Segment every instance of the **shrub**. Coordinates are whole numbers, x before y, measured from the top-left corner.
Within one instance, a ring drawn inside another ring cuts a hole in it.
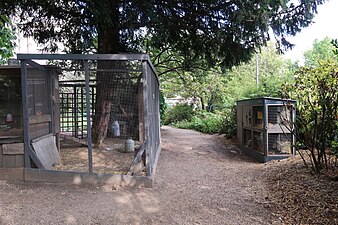
[[[222,114],[224,122],[223,130],[220,132],[223,133],[227,138],[231,138],[235,136],[237,132],[237,120],[235,106],[234,106],[230,108],[226,108],[222,110]]]
[[[191,105],[185,104],[179,104],[171,108],[166,111],[165,122],[166,125],[172,125],[179,128],[186,129],[192,129],[204,133],[213,134],[217,133],[221,134],[225,134],[225,136],[231,138],[236,134],[237,123],[236,125],[236,114],[234,108],[236,107],[228,107],[220,111],[211,112],[203,111],[194,111]]]
[[[193,110],[192,106],[191,106],[187,104],[178,104],[173,107],[168,109],[165,117],[164,124],[168,125],[170,124],[174,124],[181,121],[191,121],[192,118],[194,114],[194,110]]]
[[[175,124],[176,127],[186,129],[191,129],[205,133],[213,134],[216,133],[222,133],[222,130],[224,130],[224,120],[222,115],[215,113],[208,112],[204,111],[198,111],[192,118],[189,122],[189,120],[184,120],[179,122]]]
[[[312,168],[317,172],[323,169],[327,169],[330,162],[327,153],[335,155],[336,147],[336,138],[338,127],[338,64],[329,61],[320,63],[322,64],[317,67],[305,67],[301,68],[297,71],[294,86],[289,87],[292,95],[289,97],[298,99],[297,108],[298,112],[297,121],[297,129],[299,134],[298,141],[308,149],[310,155]],[[331,148],[332,152],[329,151]]]
[[[165,118],[165,112],[167,108],[168,105],[166,104],[164,96],[162,91],[160,91],[159,96],[160,111],[160,115],[161,125],[164,122]]]

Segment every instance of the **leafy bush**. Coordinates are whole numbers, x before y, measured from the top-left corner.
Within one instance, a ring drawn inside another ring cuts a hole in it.
[[[202,132],[203,133],[210,133],[208,134],[221,133],[224,129],[224,120],[223,115],[220,114],[203,111],[198,111],[192,118],[189,122],[189,120],[184,120],[179,122],[175,124],[176,127],[186,129],[191,129]]]
[[[236,115],[233,107],[229,108],[226,108],[221,111],[215,111],[214,113],[201,110],[202,111],[194,111],[191,105],[185,104],[180,104],[168,109],[165,116],[165,125],[172,125],[179,128],[186,129],[190,129],[202,132],[203,133],[213,134],[217,133],[224,134],[228,137],[233,137],[236,133]]]
[[[297,71],[294,84],[290,88],[291,93],[290,97],[298,100],[297,107],[298,112],[297,121],[297,128],[299,135],[298,141],[308,149],[311,160],[311,164],[314,170],[318,172],[323,169],[327,169],[328,165],[327,150],[331,149],[332,150],[331,154],[335,154],[335,143],[338,127],[338,116],[338,65],[333,62],[327,61],[321,63],[321,65],[317,67],[305,67],[301,68]]]
[[[178,104],[173,107],[168,109],[165,117],[164,124],[168,125],[170,124],[174,124],[181,121],[191,121],[192,117],[193,117],[194,113],[193,107],[187,104]]]
[[[161,125],[164,122],[165,118],[165,112],[167,108],[168,105],[166,104],[164,96],[162,91],[160,91],[159,96],[160,111],[160,115]]]
[[[235,106],[232,107],[223,109],[222,113],[224,126],[223,125],[223,130],[220,132],[223,133],[227,138],[231,138],[235,136],[237,132],[237,120],[236,115]]]

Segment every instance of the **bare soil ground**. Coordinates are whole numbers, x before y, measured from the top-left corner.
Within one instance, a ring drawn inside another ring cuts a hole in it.
[[[98,147],[93,147],[92,153],[93,167],[93,172],[96,173],[123,174],[127,174],[134,158],[134,153],[126,152],[124,151],[125,147],[125,140],[116,138],[107,138],[102,146]],[[82,172],[88,172],[88,149],[86,146],[82,146],[75,142],[74,141],[65,139],[61,143],[60,157],[62,162],[54,167],[55,170],[62,170]],[[139,145],[139,143],[135,143],[135,145]]]
[[[232,142],[226,141],[222,136],[202,134],[194,131],[162,127],[162,150],[157,170],[154,189],[134,189],[112,186],[77,186],[57,184],[0,181],[0,224],[242,224],[307,224],[300,217],[311,216],[303,213],[301,207],[307,207],[305,200],[310,197],[306,189],[299,186],[304,182],[312,181],[311,185],[319,185],[317,190],[324,191],[321,196],[322,204],[329,206],[324,209],[324,216],[330,216],[330,220],[315,220],[321,224],[337,224],[337,183],[323,178],[318,178],[321,183],[317,183],[311,174],[307,173],[295,158],[291,163],[285,161],[263,164],[257,163],[243,155]],[[295,189],[302,189],[298,196],[290,195]],[[316,210],[308,212],[314,216]],[[303,204],[298,205],[298,201]]]

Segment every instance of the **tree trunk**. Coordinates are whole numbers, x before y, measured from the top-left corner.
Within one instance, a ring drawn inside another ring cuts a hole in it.
[[[104,72],[99,71],[96,78],[97,80],[96,92],[95,111],[95,115],[93,118],[92,136],[94,144],[101,145],[104,139],[106,138],[109,125],[111,108],[112,106],[112,101],[113,89],[111,88],[112,84],[112,76]],[[97,67],[100,69],[107,69],[107,68],[111,62],[103,61],[99,61]]]
[[[202,110],[204,111],[205,110],[205,106],[203,97],[200,97],[201,105]]]
[[[95,115],[93,118],[92,134],[93,144],[101,145],[106,137],[110,119],[110,115],[112,104],[112,100],[111,102],[113,92],[112,87],[114,77],[110,75],[106,72],[102,72],[102,70],[107,69],[114,67],[115,62],[109,61],[98,61],[97,67],[99,71],[98,71],[96,76],[97,83],[95,107]],[[109,0],[105,0],[103,4],[101,5],[107,13],[111,20],[107,22],[107,18],[101,18],[97,28],[98,36],[98,54],[115,54],[120,51],[119,30],[119,1],[115,0],[113,1]]]

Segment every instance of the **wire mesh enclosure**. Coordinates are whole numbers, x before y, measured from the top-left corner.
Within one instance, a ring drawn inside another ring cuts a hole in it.
[[[84,139],[87,137],[87,128],[86,109],[86,95],[85,84],[84,80],[64,80],[59,83],[60,89],[60,123],[61,133],[67,135],[75,137],[75,138]],[[96,88],[95,81],[91,80],[90,83],[90,101],[91,105],[90,107],[91,111],[91,115],[94,115],[94,104],[96,95],[95,94]]]
[[[41,177],[41,170],[51,175],[51,171],[59,170],[60,166],[68,159],[64,154],[68,151],[68,157],[75,157],[69,163],[78,163],[74,166],[62,170],[70,170],[76,172],[84,172],[83,166],[89,174],[103,173],[108,174],[117,172],[123,175],[141,174],[140,168],[147,177],[153,177],[160,151],[159,86],[157,75],[147,55],[141,54],[107,55],[54,55],[32,54],[19,54],[18,58],[21,62],[22,112],[21,118],[23,131],[25,177]],[[128,167],[118,171],[114,170],[114,162],[110,161],[116,152],[120,153],[127,161]],[[85,146],[86,152],[66,150],[64,143],[70,140],[80,147]],[[134,150],[131,154],[122,153],[131,142]],[[47,61],[57,66],[45,66],[41,64]],[[39,168],[38,173],[26,168]],[[102,142],[97,141],[94,146],[93,140],[101,140]],[[119,180],[128,180],[125,176]],[[85,162],[80,161],[85,158]]]
[[[294,125],[295,119],[295,106],[296,102],[292,100],[287,100],[275,98],[259,98],[257,99],[251,99],[239,101],[237,103],[237,136],[240,148],[250,155],[252,155],[260,161],[264,162],[275,159],[280,159],[291,156],[295,154],[295,150],[294,146],[295,142],[295,129]]]

